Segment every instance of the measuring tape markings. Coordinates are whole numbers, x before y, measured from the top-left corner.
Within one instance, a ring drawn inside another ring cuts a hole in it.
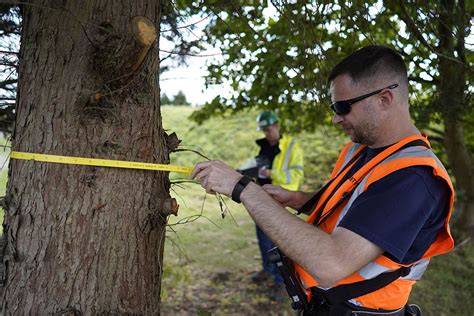
[[[12,151],[9,158],[24,160],[30,160],[44,162],[60,163],[64,164],[87,165],[94,166],[111,167],[133,169],[154,170],[176,172],[190,175],[194,167],[173,165],[138,162],[134,162],[117,160],[112,160],[92,158],[87,158],[55,155],[31,153],[24,152]]]

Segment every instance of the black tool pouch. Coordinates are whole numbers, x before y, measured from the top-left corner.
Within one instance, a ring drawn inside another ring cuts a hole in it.
[[[289,296],[292,301],[291,307],[295,310],[309,310],[309,306],[306,294],[299,282],[295,272],[294,267],[290,260],[276,247],[269,250],[268,255],[269,261],[276,265],[282,277],[287,291]]]

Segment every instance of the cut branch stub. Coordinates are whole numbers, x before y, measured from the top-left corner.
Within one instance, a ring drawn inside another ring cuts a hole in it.
[[[139,88],[145,92],[148,88],[146,81],[137,79],[138,72],[144,61],[157,39],[157,29],[153,23],[147,18],[142,16],[136,16],[128,20],[129,24],[125,29],[122,27],[115,27],[107,21],[100,24],[101,28],[96,29],[93,37],[94,41],[94,45],[91,66],[96,76],[91,81],[91,87],[86,88],[96,92],[86,98],[86,107],[92,108],[111,107],[109,103],[104,97],[107,95],[116,97],[120,94],[129,95],[131,90]]]
[[[166,216],[173,214],[173,215],[177,216],[179,206],[175,198],[166,198],[163,204],[163,209],[162,214]]]
[[[157,31],[155,26],[148,18],[141,16],[135,16],[132,20],[132,31],[135,41],[143,47],[138,54],[136,60],[132,65],[132,71],[136,71],[140,67],[144,60],[150,48],[151,48],[157,37]]]
[[[165,137],[168,149],[169,152],[173,152],[179,145],[181,141],[175,132],[172,133],[168,135],[165,132]]]

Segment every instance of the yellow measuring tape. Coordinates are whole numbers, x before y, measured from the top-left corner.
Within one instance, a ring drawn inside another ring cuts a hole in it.
[[[107,167],[135,169],[155,170],[181,173],[190,175],[194,167],[163,164],[158,164],[139,162],[135,162],[116,160],[77,157],[53,155],[32,153],[12,151],[9,158],[24,160],[30,160],[44,162],[59,163],[66,164],[85,165]]]

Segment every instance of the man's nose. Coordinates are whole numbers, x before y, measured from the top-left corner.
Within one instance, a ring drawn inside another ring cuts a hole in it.
[[[332,119],[332,123],[335,125],[338,124],[344,120],[343,116],[336,114],[334,114]]]

